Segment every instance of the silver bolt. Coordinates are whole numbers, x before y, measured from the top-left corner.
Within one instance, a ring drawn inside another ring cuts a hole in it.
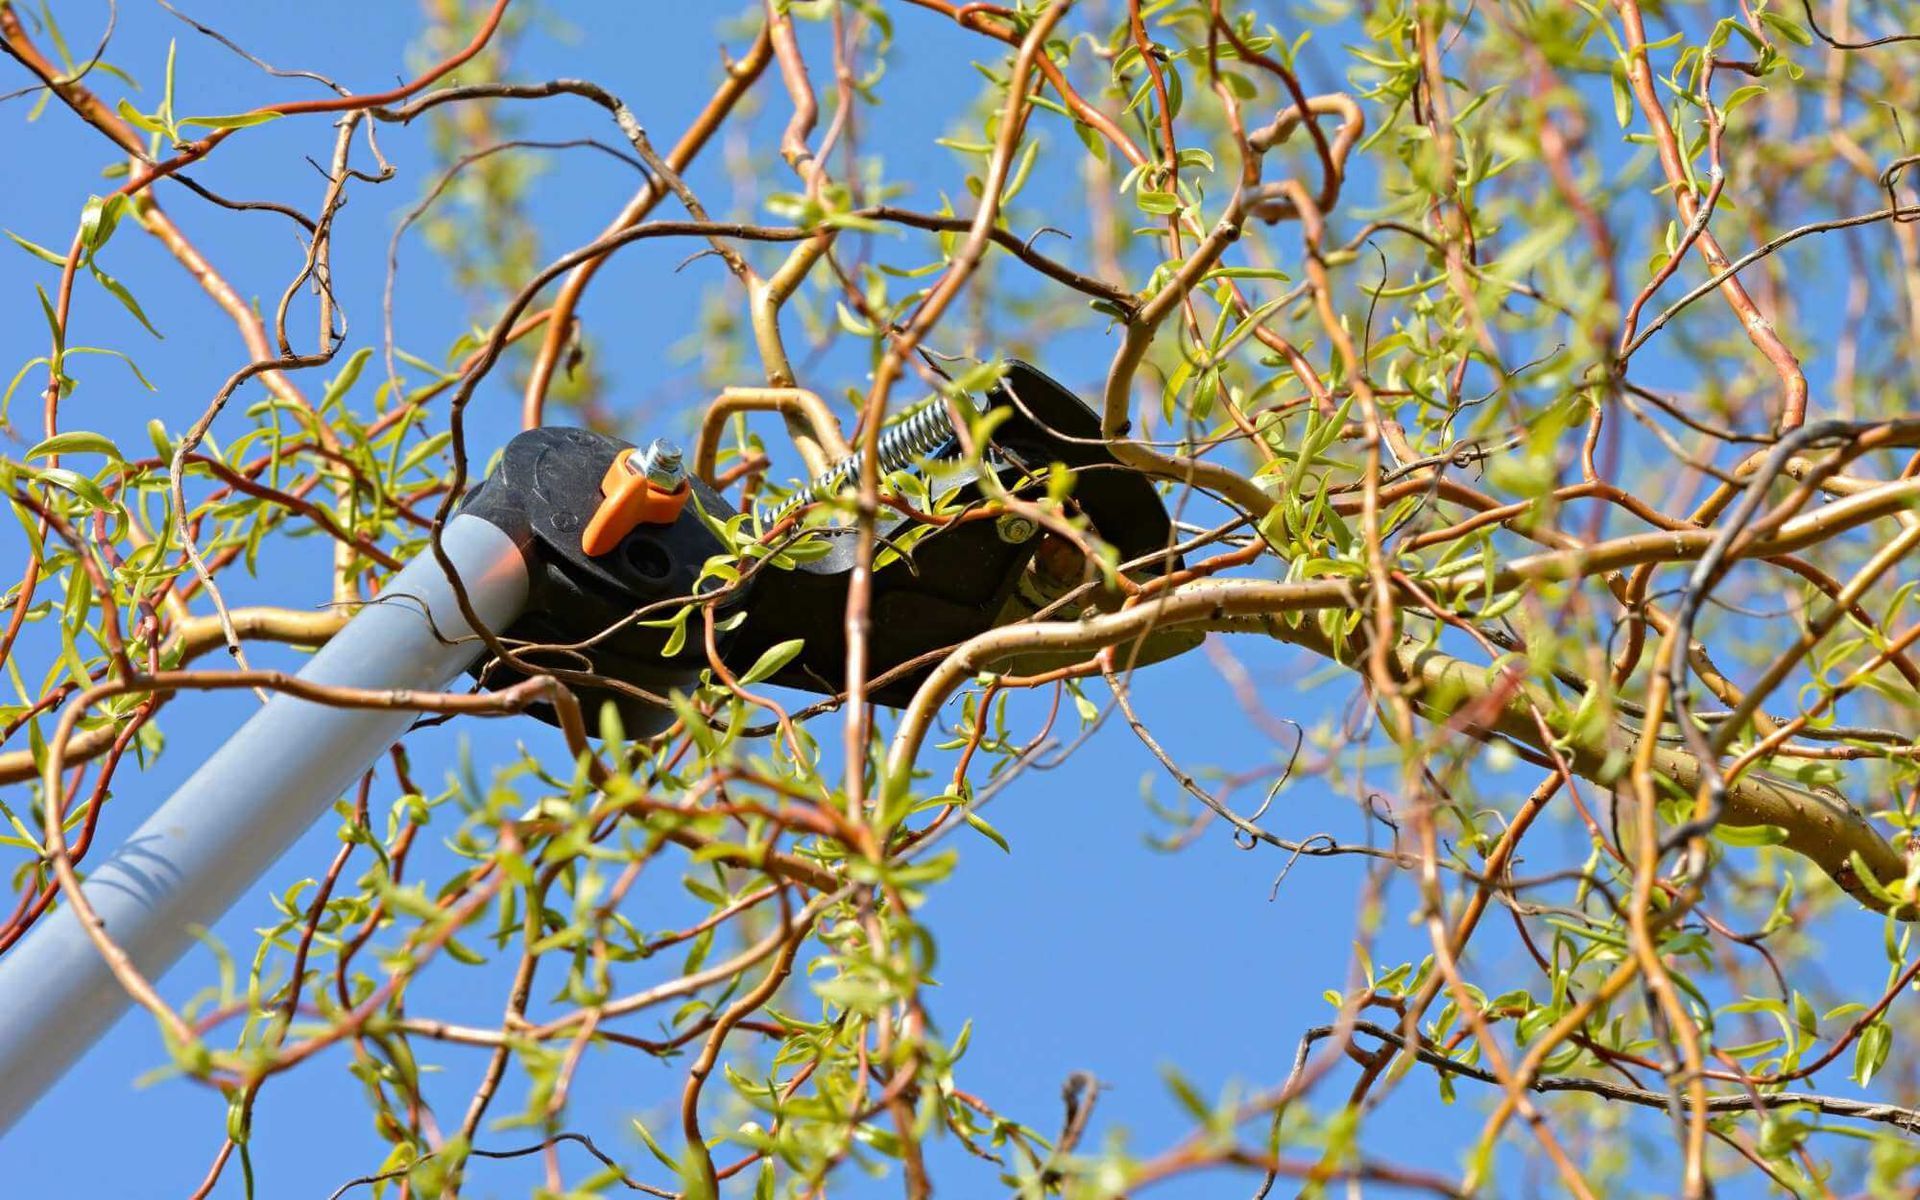
[[[999,539],[1008,544],[1021,544],[1031,539],[1038,531],[1038,524],[1029,517],[1015,513],[1002,514],[996,521],[995,528]]]
[[[638,456],[638,471],[645,475],[649,485],[663,492],[676,492],[685,480],[682,453],[678,446],[665,438],[655,438]]]

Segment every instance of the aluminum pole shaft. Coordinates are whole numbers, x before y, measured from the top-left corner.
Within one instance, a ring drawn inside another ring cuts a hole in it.
[[[418,715],[410,711],[331,707],[281,694],[270,699],[150,817],[110,859],[88,875],[83,888],[109,934],[149,979],[158,977],[251,886]],[[61,905],[0,960],[0,1133],[4,1131],[103,1034],[130,1002],[69,907]],[[356,688],[440,690],[471,663],[479,651],[440,564],[425,552],[394,577],[378,601],[365,607],[309,661],[298,677],[315,683]],[[527,603],[528,573],[520,551],[510,536],[477,516],[463,513],[446,526],[442,542],[478,615],[492,629],[510,624]]]

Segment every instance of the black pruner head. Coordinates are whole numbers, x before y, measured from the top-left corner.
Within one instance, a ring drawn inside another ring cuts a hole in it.
[[[904,705],[944,652],[985,631],[1042,613],[1071,592],[1081,598],[1048,618],[1069,619],[1118,599],[1117,591],[1099,585],[1078,545],[1022,515],[1009,513],[994,519],[957,519],[919,537],[908,552],[873,571],[868,651],[871,699],[885,705]],[[1050,466],[1057,463],[1072,473],[1070,500],[1099,540],[1112,546],[1137,579],[1180,568],[1171,521],[1154,481],[1117,461],[1103,436],[1098,415],[1079,397],[1027,363],[1011,359],[1002,378],[985,397],[986,411],[1002,410],[980,470],[993,470],[1001,485],[1024,499],[1044,495]],[[734,656],[751,664],[762,651],[789,639],[805,639],[804,650],[771,679],[778,684],[829,695],[843,691],[846,656],[844,617],[855,555],[854,530],[830,525],[813,533],[828,540],[828,553],[787,570],[762,572],[755,601],[734,642]],[[1154,634],[1131,660],[1141,666],[1196,646],[1200,635],[1178,631]],[[884,546],[915,528],[914,520],[883,509],[879,536]],[[976,475],[960,474],[961,510],[987,500]],[[999,667],[1023,674],[1066,662],[1027,656]]]
[[[509,442],[496,469],[462,505],[515,535],[526,552],[533,584],[526,612],[501,635],[528,666],[555,675],[574,689],[590,719],[610,700],[629,735],[646,736],[671,726],[673,714],[661,697],[693,686],[710,663],[704,614],[687,612],[676,635],[673,622],[703,588],[715,622],[714,649],[732,672],[743,672],[775,645],[798,639],[804,646],[768,682],[828,696],[844,691],[847,602],[857,554],[850,526],[819,526],[806,535],[825,542],[824,554],[758,563],[731,586],[702,575],[707,560],[731,551],[701,514],[724,521],[738,512],[705,482],[655,470],[658,445],[639,452],[618,439],[580,429],[548,427],[522,433]],[[976,511],[989,499],[978,472],[991,470],[1000,485],[1022,499],[1043,496],[1054,463],[1071,472],[1070,503],[1136,579],[1180,569],[1171,522],[1155,483],[1116,460],[1101,434],[1099,418],[1082,400],[1028,364],[1014,360],[985,399],[987,410],[1002,410],[980,464],[943,478],[958,490],[962,518],[934,528],[872,573],[868,650],[870,697],[880,704],[901,706],[946,651],[989,629],[1039,615],[1066,620],[1119,600],[1074,542],[1012,511],[992,518]],[[1199,635],[1176,631],[1154,633],[1130,657],[1135,666],[1172,656],[1198,643]],[[880,545],[900,544],[916,520],[883,508]],[[516,683],[525,673],[492,660],[474,672],[487,687]],[[995,667],[1025,674],[1065,663],[1031,655]]]

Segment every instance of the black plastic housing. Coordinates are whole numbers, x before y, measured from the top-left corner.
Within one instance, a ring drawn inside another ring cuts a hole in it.
[[[691,597],[703,563],[726,549],[695,509],[726,519],[738,514],[726,499],[696,478],[689,504],[672,525],[639,526],[609,555],[592,559],[581,550],[581,531],[601,500],[602,475],[627,442],[581,429],[548,427],[522,433],[510,441],[496,470],[467,497],[462,507],[511,533],[526,551],[533,583],[526,614],[504,634],[516,643],[567,647],[525,652],[532,664],[599,674],[657,695],[692,685],[708,664],[701,625],[693,624],[675,655],[664,654],[670,630],[637,624],[634,613],[656,604],[652,617],[671,617],[676,606],[665,602]],[[906,554],[873,572],[869,675],[876,679],[913,664],[869,692],[876,703],[903,706],[945,650],[1022,613],[1014,593],[1046,536],[1007,541],[992,520],[965,520],[927,532]],[[1117,462],[1101,439],[1098,417],[1082,400],[1028,364],[1014,360],[985,402],[1008,413],[993,430],[990,466],[1004,486],[1032,493],[1042,486],[1032,480],[1055,462],[1074,470],[1073,502],[1124,561],[1162,550],[1173,540],[1171,522],[1153,481]],[[746,613],[734,631],[718,633],[716,647],[731,670],[744,671],[771,646],[801,638],[805,648],[770,679],[773,684],[828,695],[842,691],[846,653],[844,617],[856,550],[853,529],[830,527],[814,532],[830,546],[826,554],[788,569],[764,566],[729,592],[715,616]],[[574,685],[590,715],[606,700],[615,700],[629,734],[648,735],[672,724],[671,710],[620,688]],[[883,509],[881,544],[898,540],[914,523]],[[520,677],[496,665],[475,669],[484,684],[499,687]],[[961,503],[983,498],[976,477],[962,484]],[[1187,648],[1171,644],[1142,662]],[[1178,570],[1177,556],[1157,569]]]
[[[948,524],[921,537],[910,553],[875,571],[868,647],[873,677],[994,628],[1043,538],[1005,543],[990,519]],[[1102,441],[1099,418],[1080,398],[1029,364],[1013,359],[1001,381],[985,396],[987,410],[1009,410],[992,434],[1001,483],[1014,488],[1022,476],[1058,461],[1076,472],[1072,498],[1102,538],[1116,546],[1123,562],[1167,547],[1172,527],[1159,493],[1148,478],[1118,463]],[[833,546],[829,554],[788,571],[763,571],[749,617],[738,631],[733,654],[750,665],[762,651],[789,639],[806,638],[805,650],[772,679],[776,684],[828,695],[841,690],[846,652],[844,612],[856,552],[853,529],[821,530]],[[928,662],[871,690],[872,700],[883,705],[903,706],[936,662]],[[883,544],[909,530],[914,523],[883,510],[879,534]],[[977,485],[965,485],[960,502],[981,498]]]
[[[658,695],[693,684],[707,664],[702,627],[690,627],[677,654],[664,654],[672,630],[638,623],[632,616],[651,605],[661,605],[645,619],[672,617],[675,605],[662,603],[691,596],[704,562],[727,548],[701,520],[695,508],[731,516],[730,502],[697,479],[690,480],[694,494],[672,525],[638,525],[613,552],[595,559],[581,549],[581,531],[601,501],[601,481],[617,454],[631,445],[608,435],[577,428],[545,427],[520,433],[508,443],[495,470],[466,497],[461,509],[487,519],[520,542],[529,566],[531,592],[525,614],[502,634],[512,643],[569,648],[530,650],[524,656],[530,663],[604,675]],[[671,725],[672,711],[628,691],[572,684],[590,718],[607,699],[615,701],[627,733],[643,736]],[[485,685],[497,687],[517,681],[519,673],[484,663],[475,671]],[[724,618],[744,602],[751,583],[723,601],[715,618]],[[716,643],[724,654],[732,636],[721,630]]]

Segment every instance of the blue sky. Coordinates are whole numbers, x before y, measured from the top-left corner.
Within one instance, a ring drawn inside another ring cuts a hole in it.
[[[940,941],[932,1009],[948,1039],[974,1021],[960,1082],[1007,1113],[1051,1131],[1069,1071],[1093,1071],[1105,1085],[1090,1140],[1124,1137],[1137,1152],[1160,1150],[1190,1125],[1162,1077],[1174,1065],[1205,1094],[1282,1079],[1299,1033],[1331,1013],[1321,991],[1347,986],[1360,872],[1355,859],[1305,859],[1270,897],[1285,860],[1274,851],[1243,852],[1217,827],[1177,855],[1148,847],[1158,827],[1142,800],[1143,780],[1164,800],[1178,792],[1116,718],[1066,764],[1022,778],[986,811],[1013,851],[967,838],[957,878],[937,890],[924,915]],[[0,1197],[62,1194],[174,1196],[191,1190],[219,1145],[224,1105],[206,1089],[174,1082],[134,1086],[163,1056],[148,1018],[127,1018],[0,1145]],[[128,227],[109,247],[107,265],[135,289],[166,339],[156,343],[98,291],[84,288],[75,305],[74,341],[133,349],[158,391],[147,393],[107,359],[85,363],[63,423],[142,443],[149,418],[183,429],[245,355],[230,325],[151,239]],[[669,353],[693,331],[694,297],[720,270],[711,258],[673,275],[688,247],[639,244],[602,272],[583,308],[628,436],[688,435],[704,386]],[[618,92],[664,145],[711,91],[716,42],[704,4],[604,1],[564,6],[583,38],[535,29],[515,61],[518,77],[586,76]],[[970,60],[986,48],[923,11],[899,10],[890,86],[874,135],[894,177],[919,181],[904,202],[932,208],[941,192],[963,196],[964,165],[931,142],[976,91]],[[408,72],[400,51],[419,30],[415,4],[342,0],[323,7],[198,0],[187,10],[278,66],[316,68],[365,92]],[[338,1053],[266,1090],[257,1115],[255,1148],[262,1195],[321,1195],[376,1164],[384,1151]],[[63,245],[112,148],[55,106],[30,125],[21,99],[0,107],[0,150],[14,166],[0,185],[0,224],[42,244]],[[1197,653],[1142,676],[1141,714],[1180,758],[1237,772],[1284,758],[1289,749],[1218,697],[1214,664]],[[169,38],[179,38],[179,112],[229,112],[307,90],[260,75],[151,4],[124,3],[112,59],[155,88]],[[403,172],[392,184],[357,190],[340,220],[334,271],[359,345],[378,344],[382,266],[391,229],[429,182],[422,130],[381,130],[382,145]],[[657,1119],[677,1099],[681,1068],[625,1054],[590,1055],[573,1093],[574,1124],[631,1164],[651,1165],[625,1127],[629,1115]],[[301,255],[280,217],[221,212],[172,187],[160,198],[246,295],[276,298]],[[166,753],[143,774],[124,771],[101,836],[115,842],[251,709],[251,697],[229,693],[181,698],[165,713]],[[320,179],[300,156],[326,152],[322,121],[246,130],[197,173],[223,193],[313,205]],[[598,154],[556,153],[529,206],[547,258],[589,239],[632,191],[632,173]],[[1473,1093],[1442,1109],[1429,1078],[1412,1077],[1376,1119],[1368,1142],[1397,1161],[1453,1171],[1481,1113]],[[404,246],[396,322],[400,345],[434,359],[462,328],[467,311],[437,259],[417,242]],[[464,741],[480,768],[511,760],[513,740],[552,749],[550,731],[526,718],[426,731],[410,741],[421,780],[444,777]],[[1277,709],[1304,722],[1337,719],[1348,685],[1300,687],[1322,665],[1272,645],[1233,646]],[[225,584],[232,602],[318,603],[328,566],[316,541],[281,541],[263,557],[258,580]],[[45,350],[33,259],[0,246],[0,363],[6,370]],[[412,1010],[494,1022],[504,991],[502,969],[437,966],[414,988]],[[320,873],[337,843],[325,819],[214,932],[238,948],[272,918],[267,889]],[[1286,792],[1267,823],[1288,836],[1363,834],[1350,800],[1313,781]],[[599,109],[565,98],[515,109],[530,138],[617,137]],[[477,395],[469,430],[474,448],[494,447],[517,428],[518,398],[499,375]],[[1042,365],[1068,383],[1086,387],[1101,375],[1110,346],[1085,336]],[[933,1153],[954,1172],[947,1196],[993,1191],[992,1173],[946,1140]],[[532,1169],[503,1163],[475,1171],[470,1195],[525,1195]],[[434,1095],[461,1104],[481,1056],[449,1048]],[[198,951],[163,981],[171,999],[190,996],[214,977],[212,956]],[[71,41],[90,46],[107,6],[74,1],[58,6]],[[1381,933],[1380,962],[1420,957],[1413,932],[1396,916]],[[807,384],[828,395],[860,382],[856,367],[830,359]],[[1242,1180],[1170,1184],[1153,1195],[1241,1194]],[[689,177],[709,197],[732,195],[709,157]],[[15,426],[30,444],[37,402],[16,399]],[[1523,770],[1489,798],[1511,802],[1533,782]],[[0,562],[25,554],[17,528],[0,534]],[[671,889],[641,890],[634,903],[672,909]],[[1057,184],[1039,186],[1029,204],[1072,203]],[[523,1132],[487,1133],[482,1145],[521,1145]],[[38,670],[50,661],[44,640],[23,649]],[[513,1112],[520,1092],[511,1078],[497,1112]],[[753,125],[756,150],[772,146],[768,121]],[[295,663],[297,655],[261,649],[258,661]],[[1332,43],[1318,54],[1324,68],[1341,61]],[[1506,953],[1497,933],[1475,953]],[[217,1195],[242,1194],[232,1170]],[[1638,1127],[1658,1139],[1658,1117]]]

